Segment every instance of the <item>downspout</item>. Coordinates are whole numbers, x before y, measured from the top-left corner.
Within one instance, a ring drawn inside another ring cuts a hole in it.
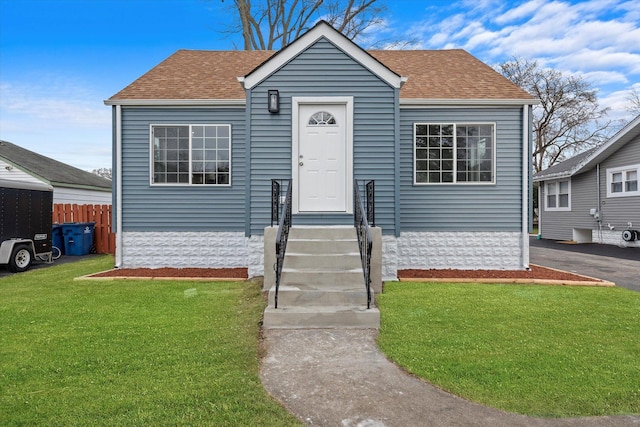
[[[123,249],[122,244],[123,240],[122,231],[122,134],[121,111],[121,105],[116,105],[116,156],[116,160],[115,164],[116,168],[115,174],[116,176],[116,242],[115,265],[116,269],[122,267],[122,255]]]
[[[530,163],[531,159],[529,152],[530,141],[529,140],[529,105],[524,104],[523,107],[523,117],[522,115],[523,129],[522,168],[523,168],[522,181],[522,267],[528,270],[530,266],[529,261],[530,256],[529,251],[528,229],[529,195]]]
[[[601,195],[600,193],[601,189],[600,166],[600,162],[596,166],[596,175],[597,197],[597,207],[596,211],[597,215],[598,232],[598,236],[599,242],[597,243],[603,243],[602,232],[602,223],[601,200]]]

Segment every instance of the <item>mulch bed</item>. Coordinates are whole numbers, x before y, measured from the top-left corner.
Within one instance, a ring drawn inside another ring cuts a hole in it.
[[[544,280],[583,281],[601,282],[601,280],[557,270],[534,265],[531,265],[530,270],[466,270],[438,269],[417,270],[415,269],[399,270],[397,276],[401,279],[521,279]]]
[[[434,269],[419,270],[415,269],[398,270],[398,278],[402,280],[421,279],[515,279],[540,280],[571,281],[580,282],[601,282],[600,280],[566,272],[534,265],[532,265],[530,270],[468,270]],[[94,274],[90,277],[124,277],[157,278],[211,278],[248,279],[248,268],[165,268],[122,268]]]

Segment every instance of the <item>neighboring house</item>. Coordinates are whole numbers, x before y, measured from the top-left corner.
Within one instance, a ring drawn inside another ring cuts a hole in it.
[[[107,179],[71,166],[20,147],[9,142],[0,140],[0,179],[25,182],[37,182],[44,183],[53,187],[53,204],[111,204],[112,198],[112,182]]]
[[[530,95],[463,50],[425,51],[365,51],[323,21],[280,52],[254,51],[178,51],[104,103],[114,109],[114,168],[117,240],[116,265],[120,267],[247,267],[251,276],[264,274],[263,247],[265,228],[270,226],[271,179],[293,180],[293,224],[321,226],[353,224],[353,180],[375,180],[376,226],[382,229],[382,279],[395,280],[398,270],[440,268],[471,269],[526,269],[529,263],[530,120],[531,106],[536,102]]]
[[[551,167],[534,175],[534,181],[539,182],[539,226],[541,237],[547,239],[574,241],[580,243],[593,242],[640,247],[640,217],[640,187],[637,180],[640,175],[640,116],[638,116],[604,144]]]

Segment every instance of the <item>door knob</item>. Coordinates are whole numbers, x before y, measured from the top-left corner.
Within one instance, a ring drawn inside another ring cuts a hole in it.
[[[303,166],[303,162],[299,162],[299,166]]]

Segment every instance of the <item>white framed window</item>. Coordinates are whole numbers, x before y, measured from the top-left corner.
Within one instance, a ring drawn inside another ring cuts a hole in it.
[[[557,181],[545,182],[545,210],[550,211],[571,211],[571,180],[559,180]]]
[[[206,185],[231,186],[231,124],[181,125],[163,125],[150,125],[151,145],[151,185]]]
[[[640,188],[638,184],[638,178],[640,175],[640,164],[607,169],[607,197],[619,197],[640,196]]]
[[[414,185],[433,184],[495,184],[495,123],[414,123]]]

